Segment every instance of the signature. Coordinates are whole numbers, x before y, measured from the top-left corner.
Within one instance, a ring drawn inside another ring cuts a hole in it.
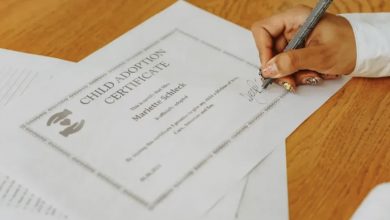
[[[256,79],[254,80],[247,80],[247,82],[246,82],[249,88],[247,91],[239,93],[242,96],[246,98],[249,102],[253,102],[254,101],[258,103],[259,104],[264,104],[264,101],[262,101],[258,99],[259,95],[263,93],[264,91],[264,89],[257,83]]]

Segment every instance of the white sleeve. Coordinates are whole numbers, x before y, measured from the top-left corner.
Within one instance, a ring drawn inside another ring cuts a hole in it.
[[[390,13],[357,13],[355,14],[342,14],[341,16],[345,17],[350,23],[353,29],[355,37],[357,56],[355,69],[351,74],[351,76],[366,77],[379,77],[390,76]]]

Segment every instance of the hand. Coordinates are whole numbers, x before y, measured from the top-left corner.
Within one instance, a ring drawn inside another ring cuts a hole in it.
[[[304,48],[283,52],[283,50],[310,14],[312,9],[306,6],[301,5],[293,8],[287,11],[257,22],[252,26],[252,30],[261,59],[263,76],[267,78],[275,78],[275,82],[291,91],[295,91],[298,85],[315,85],[319,83],[324,79],[334,79],[339,77],[339,75],[348,74],[354,70],[356,61],[356,48],[354,34],[352,28],[347,20],[342,17],[327,13],[323,17],[306,40]]]

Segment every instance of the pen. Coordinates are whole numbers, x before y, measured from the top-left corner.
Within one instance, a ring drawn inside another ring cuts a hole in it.
[[[319,1],[309,16],[305,21],[296,34],[288,44],[284,50],[283,52],[303,47],[306,39],[319,21],[326,11],[329,6],[332,2],[334,0],[319,0]],[[262,72],[260,68],[259,73],[259,75],[264,78],[262,86],[264,90],[265,89],[273,82],[273,78],[265,78],[262,76]]]

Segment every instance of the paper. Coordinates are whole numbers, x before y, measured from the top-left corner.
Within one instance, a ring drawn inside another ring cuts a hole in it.
[[[51,216],[43,216],[39,214],[31,213],[19,210],[11,209],[5,209],[1,207],[0,208],[0,219],[5,220],[54,220],[58,219]]]
[[[363,220],[367,219],[374,220],[386,220],[390,219],[390,183],[382,183],[371,190],[367,196],[360,205],[351,218],[353,220]]]
[[[73,63],[57,59],[28,54],[2,49],[0,49],[0,109],[4,107],[12,101],[18,98],[32,87],[39,81],[47,81],[54,77],[54,72],[47,71],[52,68],[65,68]],[[10,175],[0,169],[0,214],[8,213],[13,213],[13,215],[19,215],[25,211],[27,216],[35,214],[41,216],[51,216],[65,220],[67,216],[61,212],[58,208],[46,201],[45,199],[33,192],[26,186],[17,181]]]
[[[234,220],[239,212],[240,204],[242,201],[244,194],[244,190],[247,184],[246,179],[246,178],[241,181],[227,194],[217,203],[212,207],[210,209],[207,213],[205,213],[203,217],[199,218],[199,220],[217,220],[221,219],[226,220]]]
[[[66,68],[72,62],[65,61],[58,59],[45,57],[37,55],[27,54],[4,49],[0,49],[0,109],[1,109],[14,99],[19,97],[21,95],[36,81],[45,81],[52,78],[55,75],[59,73],[46,71],[54,68],[59,69]]]
[[[213,16],[183,2],[178,2],[171,7],[87,58],[84,63],[71,71],[79,76],[80,85],[56,84],[42,85],[40,89],[47,92],[37,100],[26,100],[11,107],[3,114],[14,117],[5,119],[0,131],[7,135],[0,140],[0,150],[8,155],[0,155],[1,163],[47,196],[67,207],[67,211],[71,211],[87,219],[145,219],[158,217],[164,219],[186,219],[201,217],[236,183],[270,152],[274,146],[329,97],[345,83],[346,79],[331,83],[326,83],[320,87],[301,89],[302,94],[292,95],[275,86],[265,91],[260,89],[257,73],[257,53],[250,32]],[[33,116],[28,112],[15,110],[27,107],[37,114]]]
[[[199,220],[212,220],[216,219],[233,220],[256,220],[261,219],[284,220],[289,219],[288,206],[287,179],[285,146],[284,141],[277,145],[272,153],[262,161],[236,186],[226,195],[207,213]]]
[[[284,141],[282,143],[278,144],[274,151],[248,175],[247,180],[248,182],[242,196],[243,198],[239,206],[239,209],[236,216],[236,219],[241,220],[255,220],[262,219],[283,220],[287,220],[289,215],[288,210],[287,174],[286,165],[286,151]]]
[[[55,217],[58,219],[67,219],[67,216],[51,204],[47,203],[44,198],[42,198],[34,193],[30,191],[30,189],[14,180],[12,177],[2,174],[0,174],[0,209],[0,213],[6,211],[4,210],[9,210],[9,212],[15,212],[17,213],[22,211],[28,213],[36,215],[40,213],[40,216],[50,216]]]

